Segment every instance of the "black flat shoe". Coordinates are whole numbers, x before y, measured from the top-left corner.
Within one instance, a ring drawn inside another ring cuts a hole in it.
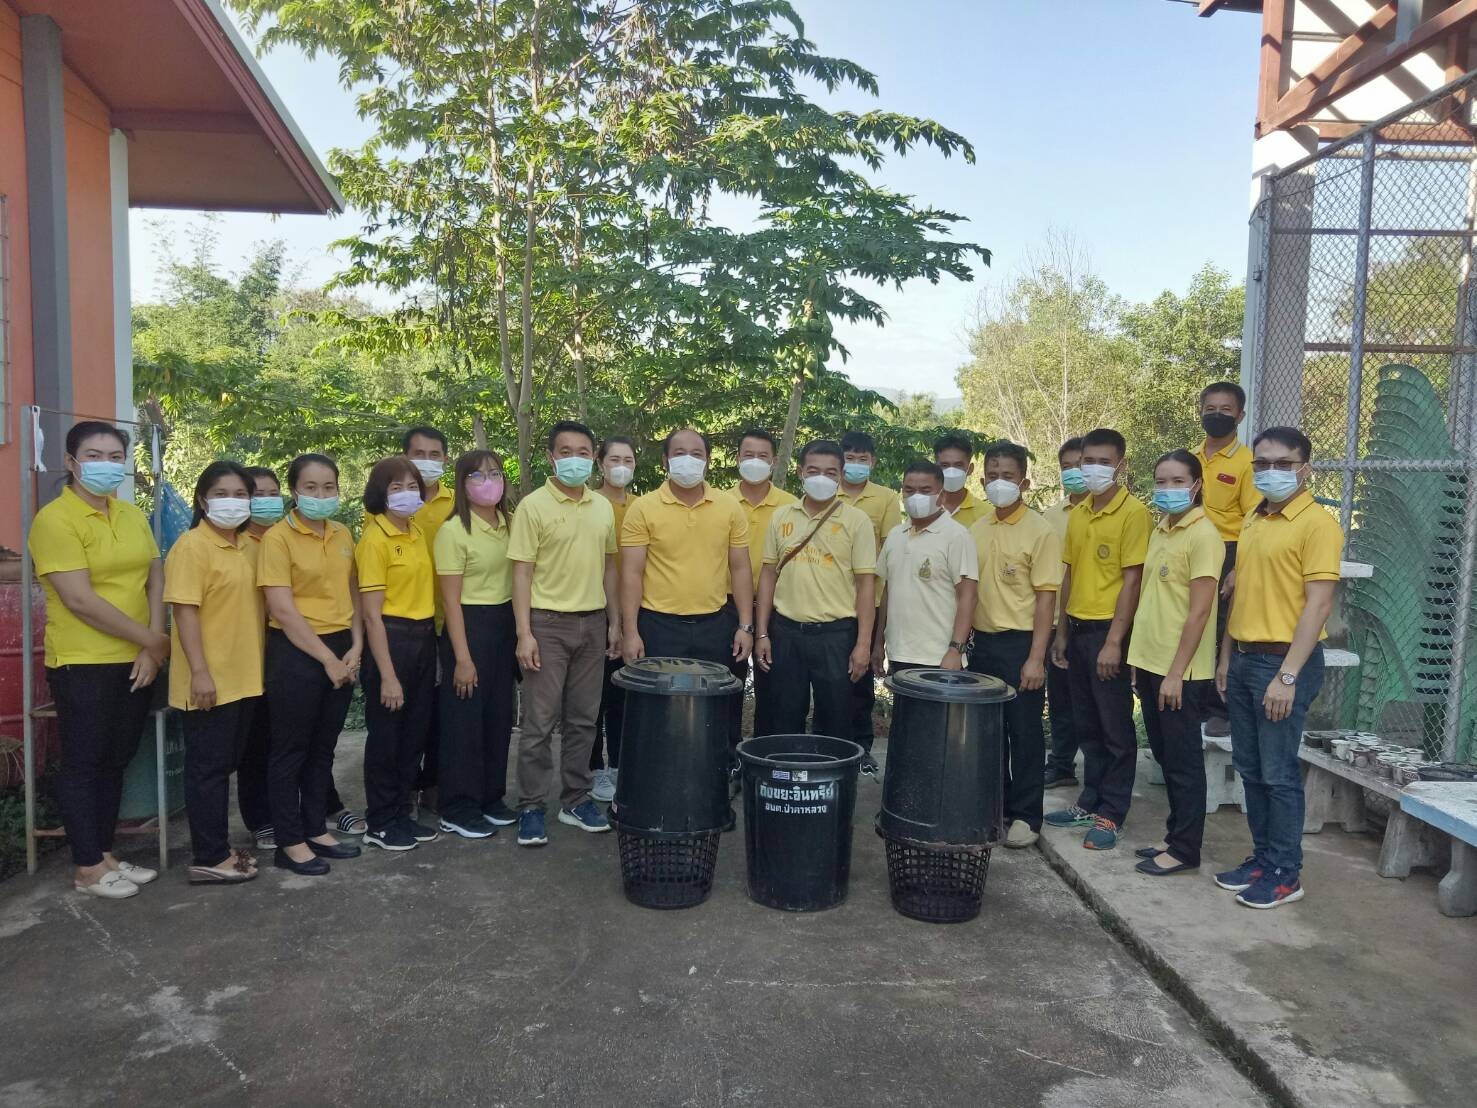
[[[1165,852],[1159,848],[1155,847],[1142,847],[1134,850],[1134,856],[1141,859],[1152,859]]]
[[[273,865],[278,868],[284,869],[299,875],[310,876],[318,876],[327,874],[330,870],[328,862],[318,856],[306,861],[300,862],[294,860],[281,848],[274,850]]]
[[[1188,871],[1197,870],[1200,866],[1183,863],[1168,868],[1160,867],[1154,859],[1150,858],[1138,863],[1135,868],[1138,872],[1157,877],[1166,876]]]
[[[336,843],[332,845],[321,844],[308,839],[307,845],[318,858],[341,860],[359,857],[362,853],[362,848],[356,845],[345,843]]]

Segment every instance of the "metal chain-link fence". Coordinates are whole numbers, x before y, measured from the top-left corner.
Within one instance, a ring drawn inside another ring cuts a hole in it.
[[[1473,407],[1477,399],[1477,314],[1473,285],[1477,231],[1476,70],[1397,113],[1268,178],[1253,223],[1260,233],[1261,257],[1251,292],[1250,426],[1292,425],[1301,428],[1314,444],[1314,494],[1337,513],[1348,537],[1345,559],[1371,568],[1343,583],[1340,628],[1359,664],[1343,671],[1325,695],[1337,726],[1357,728],[1423,748],[1430,758],[1477,760],[1477,650],[1471,646],[1477,511],[1466,491],[1477,470]]]

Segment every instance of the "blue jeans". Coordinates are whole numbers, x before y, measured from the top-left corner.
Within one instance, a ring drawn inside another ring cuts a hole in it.
[[[1301,841],[1304,818],[1304,792],[1298,754],[1306,713],[1324,683],[1323,649],[1316,647],[1299,673],[1290,716],[1275,724],[1267,719],[1262,703],[1263,695],[1280,670],[1284,659],[1275,655],[1231,652],[1226,695],[1232,735],[1232,759],[1244,785],[1247,816],[1256,858],[1265,866],[1300,872],[1302,861]]]

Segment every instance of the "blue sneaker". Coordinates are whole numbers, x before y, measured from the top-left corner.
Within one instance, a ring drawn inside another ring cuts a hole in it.
[[[1049,813],[1044,816],[1044,823],[1053,827],[1064,828],[1093,826],[1095,819],[1093,814],[1074,804],[1066,809]]]
[[[1254,855],[1248,857],[1237,867],[1231,870],[1219,872],[1214,875],[1214,881],[1220,888],[1238,893],[1248,889],[1262,877],[1265,868]]]
[[[561,808],[557,817],[559,822],[577,827],[586,832],[595,833],[610,831],[610,824],[593,800],[588,798],[572,809]]]
[[[529,809],[520,813],[518,823],[519,828],[517,842],[521,846],[541,846],[548,842],[546,831],[545,813],[541,810]]]
[[[1256,909],[1272,909],[1301,899],[1304,894],[1297,871],[1278,868],[1265,871],[1257,882],[1236,896],[1236,901],[1245,906]]]
[[[1093,827],[1089,830],[1084,838],[1083,844],[1084,848],[1092,850],[1110,850],[1116,848],[1119,830],[1117,824],[1103,817],[1099,816],[1095,818]]]

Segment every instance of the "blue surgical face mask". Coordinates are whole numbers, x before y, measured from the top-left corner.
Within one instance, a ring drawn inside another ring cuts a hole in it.
[[[269,525],[281,519],[284,513],[284,499],[280,494],[270,496],[253,496],[250,501],[251,521],[260,525]]]
[[[1298,478],[1295,472],[1279,470],[1269,470],[1254,473],[1254,486],[1270,502],[1279,503],[1289,499],[1297,491]]]
[[[873,467],[869,463],[851,462],[846,462],[843,468],[843,477],[848,484],[859,485],[868,481]]]
[[[1061,479],[1063,487],[1067,493],[1075,495],[1087,492],[1087,484],[1080,467],[1073,467],[1061,471]]]
[[[325,520],[333,516],[339,508],[340,499],[337,495],[329,497],[316,497],[300,495],[296,497],[296,508],[305,519],[317,521]]]
[[[1152,495],[1152,500],[1155,507],[1166,514],[1175,515],[1188,511],[1192,505],[1193,500],[1190,490],[1185,488],[1156,488]]]
[[[559,482],[568,487],[579,486],[587,481],[593,469],[593,463],[591,457],[569,456],[556,459],[553,466],[555,475]]]
[[[95,495],[104,496],[112,494],[123,481],[125,474],[124,463],[104,460],[89,460],[78,463],[78,481],[88,491]]]

